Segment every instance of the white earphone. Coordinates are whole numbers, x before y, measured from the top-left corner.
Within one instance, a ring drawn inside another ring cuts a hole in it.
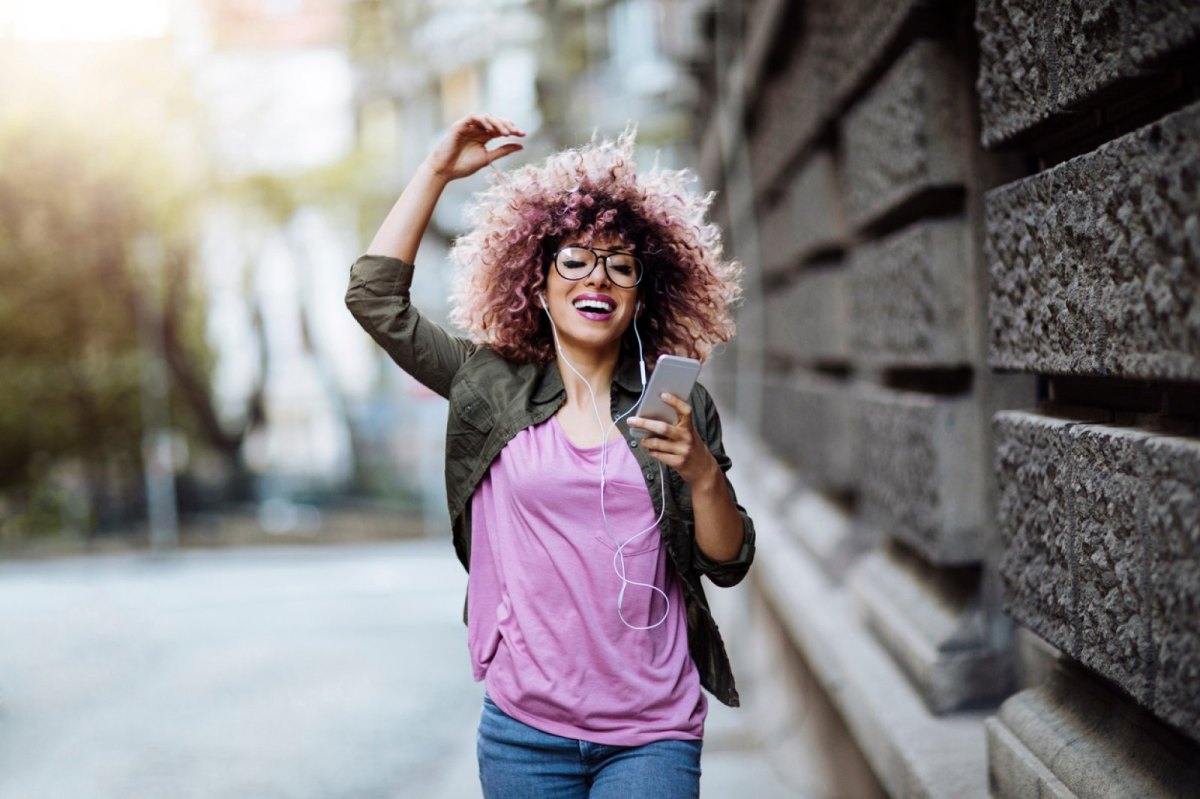
[[[538,292],[542,308],[549,319],[556,348],[560,357],[588,389],[597,423],[602,432],[600,480],[600,509],[606,532],[616,546],[613,561],[613,568],[622,584],[617,599],[617,613],[622,623],[633,630],[648,630],[658,627],[666,621],[670,612],[670,599],[662,589],[652,584],[628,579],[626,575],[624,548],[635,540],[657,528],[665,514],[665,492],[657,516],[650,525],[617,545],[605,509],[606,471],[607,467],[608,437],[612,429],[638,406],[645,394],[647,382],[643,347],[635,317],[632,324],[638,346],[642,392],[630,408],[613,420],[607,430],[603,423],[594,389],[590,383],[566,357],[558,338],[556,325],[548,310],[544,293]],[[661,595],[665,603],[663,615],[651,625],[631,625],[623,614],[623,600],[626,588],[630,585],[641,586]],[[658,485],[663,486],[662,464],[658,463]],[[639,299],[636,308],[639,312],[643,304]]]

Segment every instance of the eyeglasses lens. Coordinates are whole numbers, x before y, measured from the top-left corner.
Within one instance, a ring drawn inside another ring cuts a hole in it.
[[[559,251],[555,263],[561,276],[569,280],[579,280],[585,278],[594,270],[598,257],[593,250],[583,247],[566,247]],[[604,253],[604,259],[608,278],[616,285],[628,288],[636,286],[640,281],[642,268],[639,259],[631,255],[623,253]]]

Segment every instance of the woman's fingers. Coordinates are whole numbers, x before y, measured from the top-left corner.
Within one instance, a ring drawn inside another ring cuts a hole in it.
[[[669,393],[664,393],[661,398],[676,411],[679,417],[676,423],[672,424],[657,420],[638,417],[631,417],[628,421],[630,426],[645,430],[650,435],[643,439],[643,445],[652,457],[673,468],[684,468],[692,457],[695,444],[691,420],[692,409],[689,404]]]
[[[448,181],[468,176],[499,159],[522,149],[520,144],[510,142],[490,150],[486,147],[490,141],[501,136],[525,136],[524,132],[510,121],[488,114],[465,115],[454,123],[430,156],[430,164],[436,174]]]
[[[491,163],[501,158],[523,149],[522,145],[515,143],[509,143],[496,148],[488,152],[488,162]]]
[[[524,136],[525,132],[509,120],[492,115],[483,113],[469,115],[460,119],[456,126],[466,129],[471,129],[490,134],[487,138],[492,138],[500,136]]]
[[[677,413],[679,417],[676,427],[686,428],[690,426],[692,412],[692,408],[689,404],[672,394],[668,393],[663,393],[660,398],[674,409]]]
[[[678,416],[676,423],[671,424],[657,420],[639,417],[630,417],[628,423],[632,426],[639,427],[655,435],[667,437],[675,437],[690,434],[692,409],[689,404],[669,393],[663,393],[659,397],[675,410]]]
[[[484,117],[488,122],[493,130],[497,131],[499,135],[506,135],[523,136],[524,132],[522,131],[510,120],[485,113]]]

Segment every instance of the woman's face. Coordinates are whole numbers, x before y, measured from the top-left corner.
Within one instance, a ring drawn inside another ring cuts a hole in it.
[[[580,279],[569,280],[552,264],[547,274],[546,297],[549,311],[556,325],[560,341],[565,348],[588,351],[600,355],[619,352],[621,339],[636,315],[639,288],[635,287],[626,288],[614,283],[609,274],[626,275],[630,274],[619,258],[614,258],[606,271],[606,256],[621,253],[632,254],[634,249],[618,237],[608,234],[568,237],[559,247],[576,244],[593,249],[598,256],[591,271]]]

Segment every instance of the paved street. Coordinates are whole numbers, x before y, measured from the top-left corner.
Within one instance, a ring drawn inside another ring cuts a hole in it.
[[[473,740],[482,688],[471,680],[460,616],[465,579],[446,540],[320,547],[193,551],[163,556],[135,554],[0,564],[0,797],[11,799],[109,799],[139,797],[295,799],[406,797],[457,799],[478,796]],[[714,702],[709,736],[726,743],[705,754],[705,795],[787,796],[755,749],[738,747],[738,720]]]

